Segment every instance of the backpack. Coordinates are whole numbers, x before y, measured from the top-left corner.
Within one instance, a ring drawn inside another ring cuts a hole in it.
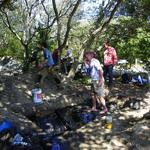
[[[128,73],[124,73],[121,75],[122,83],[127,83],[131,82],[132,78],[130,74]]]

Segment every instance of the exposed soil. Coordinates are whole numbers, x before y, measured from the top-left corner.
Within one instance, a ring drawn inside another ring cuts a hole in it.
[[[146,150],[150,149],[150,92],[148,86],[144,86],[144,87],[131,84],[122,84],[119,79],[116,79],[113,86],[109,91],[109,94],[106,99],[108,106],[113,118],[113,126],[112,130],[106,129],[105,124],[106,117],[98,115],[94,121],[84,125],[79,128],[75,130],[68,130],[62,134],[58,137],[61,141],[62,144],[66,145],[66,149],[73,150],[98,150],[105,149],[112,150],[129,149],[142,150]],[[89,87],[78,83],[73,81],[68,83],[69,82],[64,82],[58,85],[50,75],[45,81],[43,86],[41,87],[44,95],[43,103],[39,105],[35,105],[32,100],[31,90],[35,88],[36,84],[37,76],[36,71],[32,71],[32,73],[25,74],[15,73],[15,74],[5,71],[0,74],[0,121],[1,122],[5,119],[9,120],[23,132],[28,133],[32,131],[36,131],[38,133],[45,133],[36,123],[33,117],[31,120],[32,115],[41,116],[47,115],[53,113],[57,109],[64,108],[68,106],[82,105],[90,99],[90,94]],[[134,104],[139,104],[140,107],[133,107]]]

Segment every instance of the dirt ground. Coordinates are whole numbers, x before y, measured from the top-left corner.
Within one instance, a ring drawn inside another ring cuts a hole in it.
[[[120,80],[116,79],[113,86],[109,90],[109,94],[106,99],[109,110],[113,118],[113,124],[112,130],[105,128],[105,124],[106,116],[97,116],[95,120],[75,130],[71,130],[67,131],[59,136],[59,138],[63,144],[67,146],[66,150],[107,150],[121,150],[125,149],[138,150],[146,150],[150,149],[150,92],[148,87],[144,85],[144,87],[131,84],[122,84]],[[42,89],[44,95],[43,108],[38,108],[33,103],[31,94],[31,90],[35,88],[36,78],[36,72],[33,73],[25,74],[0,74],[0,98],[1,96],[0,105],[0,122],[4,119],[9,119],[16,125],[22,129],[28,129],[32,128],[40,130],[38,126],[27,117],[27,114],[37,113],[38,109],[42,112],[46,112],[51,109],[55,109],[62,108],[69,106],[79,105],[88,99],[90,99],[90,94],[89,87],[73,82],[69,83],[57,84],[52,78],[47,78],[44,85]],[[136,103],[137,101],[140,106],[138,109],[132,108],[131,103]],[[27,103],[27,108],[22,106]]]
[[[107,99],[107,104],[109,105],[113,119],[113,124],[112,130],[106,128],[105,125],[106,116],[101,117],[101,116],[97,117],[93,122],[87,124],[81,128],[74,131],[68,131],[59,138],[67,145],[69,145],[69,149],[75,150],[79,149],[84,150],[125,150],[129,149],[134,150],[150,150],[150,94],[150,90],[146,87],[142,87],[136,86],[132,84],[121,84],[118,80],[110,90],[110,93]],[[134,100],[140,101],[140,108],[136,110],[131,108],[130,107],[130,102]],[[145,113],[149,117],[145,117]]]

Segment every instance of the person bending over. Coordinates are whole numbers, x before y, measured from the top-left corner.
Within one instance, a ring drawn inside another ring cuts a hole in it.
[[[88,68],[88,70],[90,70],[89,74],[92,80],[92,88],[91,86],[92,92],[92,107],[91,111],[97,111],[96,106],[96,101],[97,99],[99,103],[100,101],[103,106],[103,111],[100,112],[100,114],[103,114],[107,112],[108,110],[106,106],[105,100],[104,97],[105,93],[104,95],[104,84],[103,71],[101,66],[99,60],[98,61],[95,57],[94,59],[94,53],[92,52],[86,52],[84,55],[84,60],[85,64]]]

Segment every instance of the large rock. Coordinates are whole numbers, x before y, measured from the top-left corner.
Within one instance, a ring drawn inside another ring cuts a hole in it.
[[[149,150],[150,146],[150,120],[144,122],[142,123],[138,123],[134,126],[133,130],[132,139],[132,143],[134,148],[140,150]]]
[[[0,120],[1,124],[4,120],[9,120],[16,128],[24,132],[29,132],[33,130],[37,130],[39,132],[40,130],[38,126],[33,122],[23,115],[19,113],[15,113],[11,111],[6,108],[2,109],[0,109],[0,114],[1,112],[0,116]]]
[[[9,56],[5,57],[0,57],[0,71],[4,73],[4,74],[8,73],[6,74],[12,75],[18,73],[22,73],[22,70],[21,63],[13,58]]]

